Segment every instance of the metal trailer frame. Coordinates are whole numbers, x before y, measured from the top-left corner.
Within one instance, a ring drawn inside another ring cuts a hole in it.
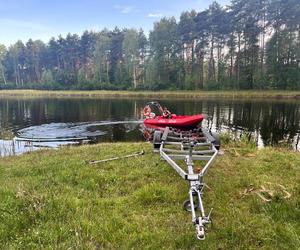
[[[204,176],[212,165],[217,156],[220,145],[219,138],[217,138],[209,131],[199,128],[195,131],[177,131],[171,128],[167,127],[162,131],[155,130],[153,140],[154,147],[160,155],[182,178],[188,181],[190,186],[189,191],[189,199],[184,204],[185,209],[191,212],[192,221],[196,228],[196,235],[199,240],[205,240],[205,225],[211,222],[210,217],[212,210],[206,215],[203,204],[202,196],[203,196],[204,187],[207,186],[204,182]],[[194,166],[194,161],[205,161],[206,163],[204,167],[200,169],[196,169]],[[187,168],[187,172],[183,170],[175,160],[184,160]]]

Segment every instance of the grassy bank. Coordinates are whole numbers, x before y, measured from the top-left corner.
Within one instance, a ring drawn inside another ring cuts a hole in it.
[[[78,91],[61,91],[17,90],[0,90],[0,97],[25,97],[29,98],[44,97],[53,97],[57,98],[61,97],[68,98],[118,98],[150,98],[154,99],[159,98],[189,98],[193,99],[202,98],[220,98],[243,99],[260,99],[264,98],[275,99],[300,99],[300,91],[232,91],[162,91],[158,92],[142,91]]]
[[[254,147],[241,143],[237,144],[229,143],[224,148],[225,154],[219,157],[205,180],[212,190],[206,190],[205,201],[206,210],[213,207],[213,226],[207,230],[207,237],[205,241],[197,241],[189,213],[183,210],[182,204],[187,198],[188,186],[159,156],[151,152],[151,145],[144,143],[118,143],[66,148],[58,150],[36,152],[20,156],[0,159],[0,220],[0,244],[3,248],[42,249],[100,249],[104,248],[123,249],[141,249],[145,248],[156,249],[268,249],[299,249],[300,245],[300,187],[299,154],[283,149],[268,148],[258,151]],[[147,151],[144,156],[94,166],[86,163],[87,160],[95,160],[142,150]],[[266,203],[254,192],[263,186],[274,191],[272,200]],[[284,198],[280,188],[277,184],[282,184],[291,195],[289,199]]]

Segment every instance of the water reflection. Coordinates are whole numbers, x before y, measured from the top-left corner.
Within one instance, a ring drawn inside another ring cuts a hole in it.
[[[14,139],[8,140],[0,140],[0,157],[8,156],[17,155],[27,152],[31,152],[37,150],[45,148],[49,148],[53,149],[57,148],[61,146],[70,145],[78,145],[82,142],[70,141],[55,141],[53,142],[49,141],[45,142],[41,142],[35,141],[36,142],[30,141],[21,141],[15,138]]]
[[[299,115],[300,101],[238,101],[214,99],[216,100],[163,100],[161,103],[177,114],[189,114],[202,113],[206,115],[206,120],[203,125],[215,130],[222,131],[227,130],[234,131],[239,135],[245,131],[251,132],[254,135],[258,145],[274,145],[283,142],[291,143],[295,148],[299,148]],[[95,121],[131,121],[140,119],[140,111],[146,102],[151,101],[147,99],[57,99],[9,99],[0,99],[0,139],[6,139],[13,136],[18,130],[23,128],[45,124],[56,123],[66,124],[73,123],[95,123]],[[137,124],[122,124],[106,125],[103,133],[97,137],[97,141],[130,141],[143,140]],[[95,124],[89,127],[89,132],[103,131],[104,130]],[[56,130],[52,130],[52,136],[55,135]],[[47,136],[47,129],[42,135]],[[81,131],[76,134],[80,136]]]

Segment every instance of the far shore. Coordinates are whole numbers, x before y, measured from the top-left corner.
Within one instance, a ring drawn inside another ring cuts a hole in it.
[[[44,98],[42,97],[51,98],[120,98],[149,98],[168,99],[175,98],[179,99],[186,98],[194,99],[203,98],[209,99],[214,98],[243,99],[300,99],[300,91],[290,91],[268,90],[251,90],[247,91],[243,90],[239,91],[232,90],[220,91],[179,91],[181,90],[173,91],[156,91],[158,92],[150,91],[118,91],[96,90],[85,91],[75,90],[48,90],[0,90],[0,97],[13,97],[36,98]]]

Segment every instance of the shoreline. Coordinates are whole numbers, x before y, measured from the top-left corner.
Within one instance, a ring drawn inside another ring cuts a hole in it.
[[[293,100],[300,100],[300,91],[260,91],[256,90],[248,91],[161,91],[157,92],[149,91],[108,91],[104,90],[82,91],[68,90],[58,91],[54,90],[49,91],[43,90],[0,90],[0,97],[12,97],[35,98],[41,98],[45,97],[48,98],[150,98],[169,99],[174,98],[179,99],[183,99],[187,98],[194,99],[202,98],[205,99],[220,98],[236,100],[247,99],[258,99]]]

